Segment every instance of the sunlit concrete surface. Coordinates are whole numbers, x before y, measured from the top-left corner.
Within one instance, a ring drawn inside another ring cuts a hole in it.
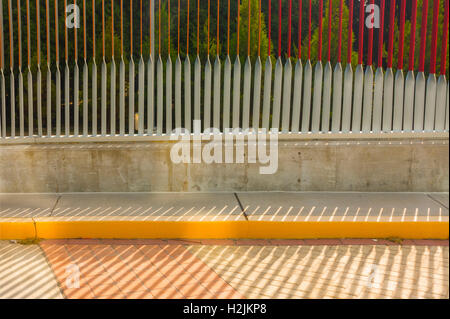
[[[52,216],[161,216],[173,216],[214,215],[239,215],[241,212],[239,205],[233,193],[195,193],[191,194],[185,193],[140,193],[132,194],[128,193],[110,194],[79,194],[63,194],[53,212]]]
[[[63,240],[61,241],[44,241],[41,246],[48,258],[54,272],[66,297],[77,299],[89,299],[93,298],[104,299],[118,298],[135,299],[206,299],[216,298],[223,299],[244,297],[199,259],[194,256],[178,241],[148,240]],[[68,266],[76,270],[79,275],[78,285],[74,287],[72,283],[67,281],[68,275],[66,270]]]
[[[41,248],[37,245],[27,245],[13,244],[7,241],[0,241],[0,298],[4,299],[43,298],[58,298],[59,299],[63,297],[61,293],[55,276],[51,269]]]
[[[372,245],[325,245],[283,246],[254,246],[250,242],[247,246],[189,246],[188,250],[210,267],[235,289],[247,298],[449,298],[449,247],[435,246],[396,246]]]
[[[449,298],[449,255],[448,240],[407,240],[399,242],[369,239],[279,240],[181,240],[147,239],[141,240],[75,239],[71,240],[43,240],[37,245],[23,245],[0,242],[0,298],[37,298],[104,299],[117,298],[140,299],[204,299],[329,298]]]
[[[30,217],[47,216],[51,215],[53,209],[57,203],[59,196],[56,194],[0,194],[0,217],[20,217],[25,218]]]
[[[261,193],[250,192],[237,194],[244,209],[249,218],[257,219],[266,216],[367,216],[376,217],[381,216],[385,217],[396,216],[448,216],[448,204],[446,207],[443,203],[448,200],[448,193],[436,193],[432,194],[422,193],[364,193],[352,192],[342,193],[324,192],[320,193],[310,192],[270,192],[261,197]]]
[[[247,193],[92,193],[54,194],[0,194],[0,218],[9,217],[47,217],[70,216],[74,217],[87,216],[141,216],[154,217],[158,216],[169,217],[209,216],[246,215],[250,218],[258,219],[262,216],[273,216],[278,217],[289,216],[381,216],[448,216],[448,193],[367,193],[349,192],[345,193],[325,192],[249,192]]]

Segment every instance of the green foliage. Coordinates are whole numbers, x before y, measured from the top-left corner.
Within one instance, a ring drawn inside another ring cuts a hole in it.
[[[338,3],[334,0],[332,10],[332,19],[330,60],[333,66],[338,61],[338,46],[339,24],[339,10]],[[348,32],[349,10],[344,1],[342,12],[343,13],[342,26],[341,62],[346,62],[347,58],[348,40]],[[322,60],[325,61],[329,58],[327,57],[328,45],[328,31],[329,7],[329,1],[324,10],[324,16],[322,20]],[[318,25],[313,30],[311,40],[311,63],[313,64],[317,62],[318,54],[319,32]],[[302,45],[302,58],[306,60],[308,56],[308,37],[305,36]],[[352,49],[351,61],[354,67],[357,63],[357,53]],[[355,36],[352,31],[352,40],[351,45],[353,49],[355,41]]]
[[[415,40],[414,71],[418,68],[419,64],[420,54],[421,33],[422,23],[423,0],[417,0],[417,7],[416,27]],[[426,39],[425,62],[425,72],[429,71],[431,56],[432,24],[433,26],[433,1],[429,1],[428,7]],[[437,50],[436,67],[436,73],[440,74],[441,58],[441,47],[448,39],[442,39],[445,0],[440,2],[439,14]],[[403,71],[408,70],[409,66],[410,43],[411,29],[411,21],[406,21],[404,32]],[[398,61],[400,34],[398,25],[395,25],[394,32],[394,55],[394,66],[398,67]],[[446,70],[446,76],[449,77],[449,67],[447,61]],[[449,61],[449,50],[447,50],[446,60]]]
[[[248,1],[243,1],[240,7],[240,22],[239,39],[240,43],[239,48],[239,53],[242,58],[248,55],[248,38],[249,34],[248,29],[249,24],[248,19],[249,8],[248,5]],[[259,18],[258,8],[259,4],[259,0],[250,0],[250,30],[255,30],[250,33],[250,56],[254,57],[258,56],[258,40]],[[266,19],[265,15],[261,12],[261,28],[260,51],[260,55],[262,62],[266,59],[268,50],[269,42],[267,34]],[[231,52],[237,52],[237,30],[231,35]],[[235,22],[237,25],[237,17]],[[215,46],[215,41],[213,47]]]

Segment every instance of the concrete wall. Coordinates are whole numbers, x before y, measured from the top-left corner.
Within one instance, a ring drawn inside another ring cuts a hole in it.
[[[371,140],[334,141],[328,140],[312,141],[288,140],[279,142],[279,156],[278,171],[272,175],[259,175],[259,168],[262,164],[232,164],[173,164],[170,159],[170,149],[174,142],[123,142],[11,145],[0,145],[0,192],[91,192],[186,191],[190,192],[203,191],[259,191],[263,190],[304,191],[415,191],[437,192],[449,190],[449,150],[448,139],[436,139],[383,141]]]

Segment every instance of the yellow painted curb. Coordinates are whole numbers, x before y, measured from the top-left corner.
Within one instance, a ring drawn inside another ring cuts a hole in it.
[[[210,220],[202,221],[143,220],[131,220],[123,217],[119,220],[111,219],[107,220],[95,219],[86,220],[82,217],[75,219],[51,218],[27,218],[0,218],[0,239],[21,239],[37,237],[47,239],[82,238],[182,238],[186,239],[241,238],[268,239],[285,238],[293,239],[316,238],[381,238],[396,237],[408,239],[449,239],[449,223],[447,217],[442,221],[306,221],[290,221],[224,220],[220,221]]]
[[[248,231],[248,224],[244,221],[137,221],[116,221],[106,220],[104,221],[36,221],[37,234],[38,238],[50,239],[73,238],[182,238],[186,239],[191,238],[245,238]]]
[[[449,239],[449,220],[440,222],[420,221],[396,221],[392,222],[366,221],[343,221],[326,221],[322,222],[312,221],[289,222],[273,221],[249,221],[249,231],[248,238],[262,238],[273,239],[278,238],[295,239],[318,238],[384,238],[395,237],[407,239]]]
[[[35,230],[34,223],[32,218],[0,218],[0,240],[15,239],[22,239],[35,238]]]

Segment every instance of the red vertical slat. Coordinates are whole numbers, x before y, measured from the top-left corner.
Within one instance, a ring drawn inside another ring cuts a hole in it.
[[[364,26],[364,8],[365,6],[363,1],[360,1],[359,16],[359,31],[358,38],[359,36],[358,47],[358,64],[362,64],[363,62],[363,54]]]
[[[271,0],[268,0],[268,56],[272,55],[271,54]]]
[[[373,27],[370,27],[368,33],[368,42],[367,61],[367,65],[372,65],[373,60],[372,62],[373,43]],[[373,5],[374,5],[374,0],[370,0],[370,4]]]
[[[301,33],[302,27],[301,29],[302,19],[302,0],[299,0],[299,4],[298,21],[298,59],[301,59]]]
[[[235,54],[239,55],[239,46],[240,40],[239,42],[240,28],[240,0],[238,0],[238,4],[237,21],[237,53]],[[208,57],[209,55],[209,12],[210,8],[209,4],[209,0],[208,1]]]
[[[187,57],[189,54],[189,31],[190,13],[190,1],[188,0],[187,3],[187,37],[186,52]],[[208,44],[208,51],[209,49],[209,42]],[[208,37],[209,35],[209,29],[208,31]],[[209,28],[209,23],[208,26]],[[209,56],[209,53],[208,54]]]
[[[250,52],[251,38],[251,2],[252,1],[248,0],[248,33],[247,38],[247,56],[250,56]]]
[[[442,40],[441,55],[441,69],[440,71],[441,75],[445,75],[446,68],[447,54],[448,31],[449,23],[449,0],[446,0],[445,4],[444,15],[443,35],[442,36],[443,42]]]
[[[105,58],[105,23],[104,6],[104,0],[102,0],[102,57]]]
[[[421,36],[420,50],[419,63],[419,67],[418,71],[420,72],[424,72],[425,64],[425,59],[426,41],[427,25],[428,5],[428,0],[423,0],[422,9],[421,30]]]
[[[339,63],[341,62],[341,58],[342,40],[342,16],[343,0],[340,0],[339,11],[339,22],[338,41],[338,59],[337,59]]]
[[[180,0],[178,0],[177,13],[177,53],[179,56],[180,52]],[[198,48],[198,43],[197,46]]]
[[[347,63],[351,63],[352,47],[352,34],[353,14],[353,0],[350,0],[349,5],[349,13],[348,32],[348,38],[347,57]]]
[[[38,1],[39,0],[36,0],[36,13],[37,31],[37,62],[39,66],[41,62],[40,41],[40,7]],[[1,65],[3,64],[1,63],[0,63]],[[2,28],[3,30],[3,25]]]
[[[219,20],[220,16],[219,14],[220,4],[220,0],[217,0],[217,16],[216,33],[216,38],[217,36],[216,45],[216,54],[218,57],[219,53],[219,47],[220,43],[219,38]],[[249,29],[250,31],[250,28]]]
[[[152,55],[152,0],[149,0],[149,22],[150,20],[149,27],[149,44],[150,42],[149,49],[149,54]]]
[[[168,54],[170,57],[171,47],[171,37],[170,22],[171,18],[170,20],[170,1],[168,1],[168,22],[167,20],[168,26]]]
[[[76,61],[78,57],[78,53],[77,44],[78,43],[77,36],[77,28],[74,28],[74,58]],[[76,0],[74,0],[74,4],[76,7]]]
[[[281,0],[279,0],[279,10],[278,33],[278,57],[282,56],[281,55],[281,20],[282,16],[281,7]]]
[[[332,19],[332,0],[329,0],[329,11],[328,28],[328,49],[327,47],[328,55],[328,61],[330,61],[331,57],[331,29],[332,23],[331,25]]]
[[[395,0],[391,0],[390,15],[389,27],[388,40],[388,57],[387,66],[388,68],[392,68],[393,62],[393,43],[394,33],[395,13]]]
[[[430,74],[434,74],[436,70],[436,63],[437,47],[438,25],[439,2],[439,1],[440,0],[434,0],[433,15],[432,36],[431,47],[430,68]]]
[[[291,18],[292,4],[292,0],[289,0],[289,9],[288,26],[288,57],[291,57]]]
[[[323,0],[319,0],[319,19],[318,24],[319,22],[318,31],[319,35],[318,44],[318,60],[321,61],[322,59],[322,24]]]
[[[47,56],[47,64],[49,67],[50,63],[50,43],[49,18],[49,14],[50,16],[49,10],[50,10],[48,0],[46,0],[46,38]],[[85,16],[85,8],[84,9],[84,18]],[[86,58],[86,51],[85,53],[85,60]],[[86,27],[83,28],[86,29]],[[85,3],[84,6],[85,7]]]
[[[404,37],[405,16],[406,10],[406,0],[402,0],[401,5],[399,32],[399,36],[398,43],[399,41],[398,60],[397,68],[399,69],[403,69],[403,65]]]
[[[133,4],[132,0],[130,0],[130,56],[134,55],[133,54]]]
[[[65,60],[67,63],[68,59],[68,28],[65,22],[67,18],[67,14],[65,9],[67,6],[67,0],[64,0],[64,35],[65,53]],[[21,52],[19,50],[19,57],[20,59],[20,54]],[[19,41],[20,39],[20,33],[19,34]],[[19,18],[19,22],[20,22],[20,18],[20,15]],[[19,31],[20,31],[20,29],[19,27]],[[20,28],[20,23],[19,25]],[[19,64],[20,66],[20,63]]]
[[[311,0],[309,0],[309,4],[308,21],[309,26],[308,31],[308,60],[310,60],[311,52],[311,25],[312,27],[311,20]]]
[[[384,24],[384,18],[385,4],[385,0],[381,0],[380,7],[380,26],[378,38],[378,58],[377,67],[382,67],[383,46],[383,42]]]
[[[412,71],[414,70],[414,64],[415,44],[416,23],[417,9],[417,0],[412,0],[412,7],[410,37],[410,42],[409,63],[409,70]]]
[[[114,57],[114,2],[115,1],[111,0],[111,34],[112,38],[111,49],[112,57]]]
[[[227,56],[229,56],[229,46],[230,28],[230,0],[228,0],[228,5],[227,10],[228,8],[227,15]],[[199,10],[198,12],[198,20],[199,18]],[[198,49],[197,50],[197,55],[198,53]],[[198,47],[198,45],[196,46]],[[198,24],[199,26],[199,23]]]

